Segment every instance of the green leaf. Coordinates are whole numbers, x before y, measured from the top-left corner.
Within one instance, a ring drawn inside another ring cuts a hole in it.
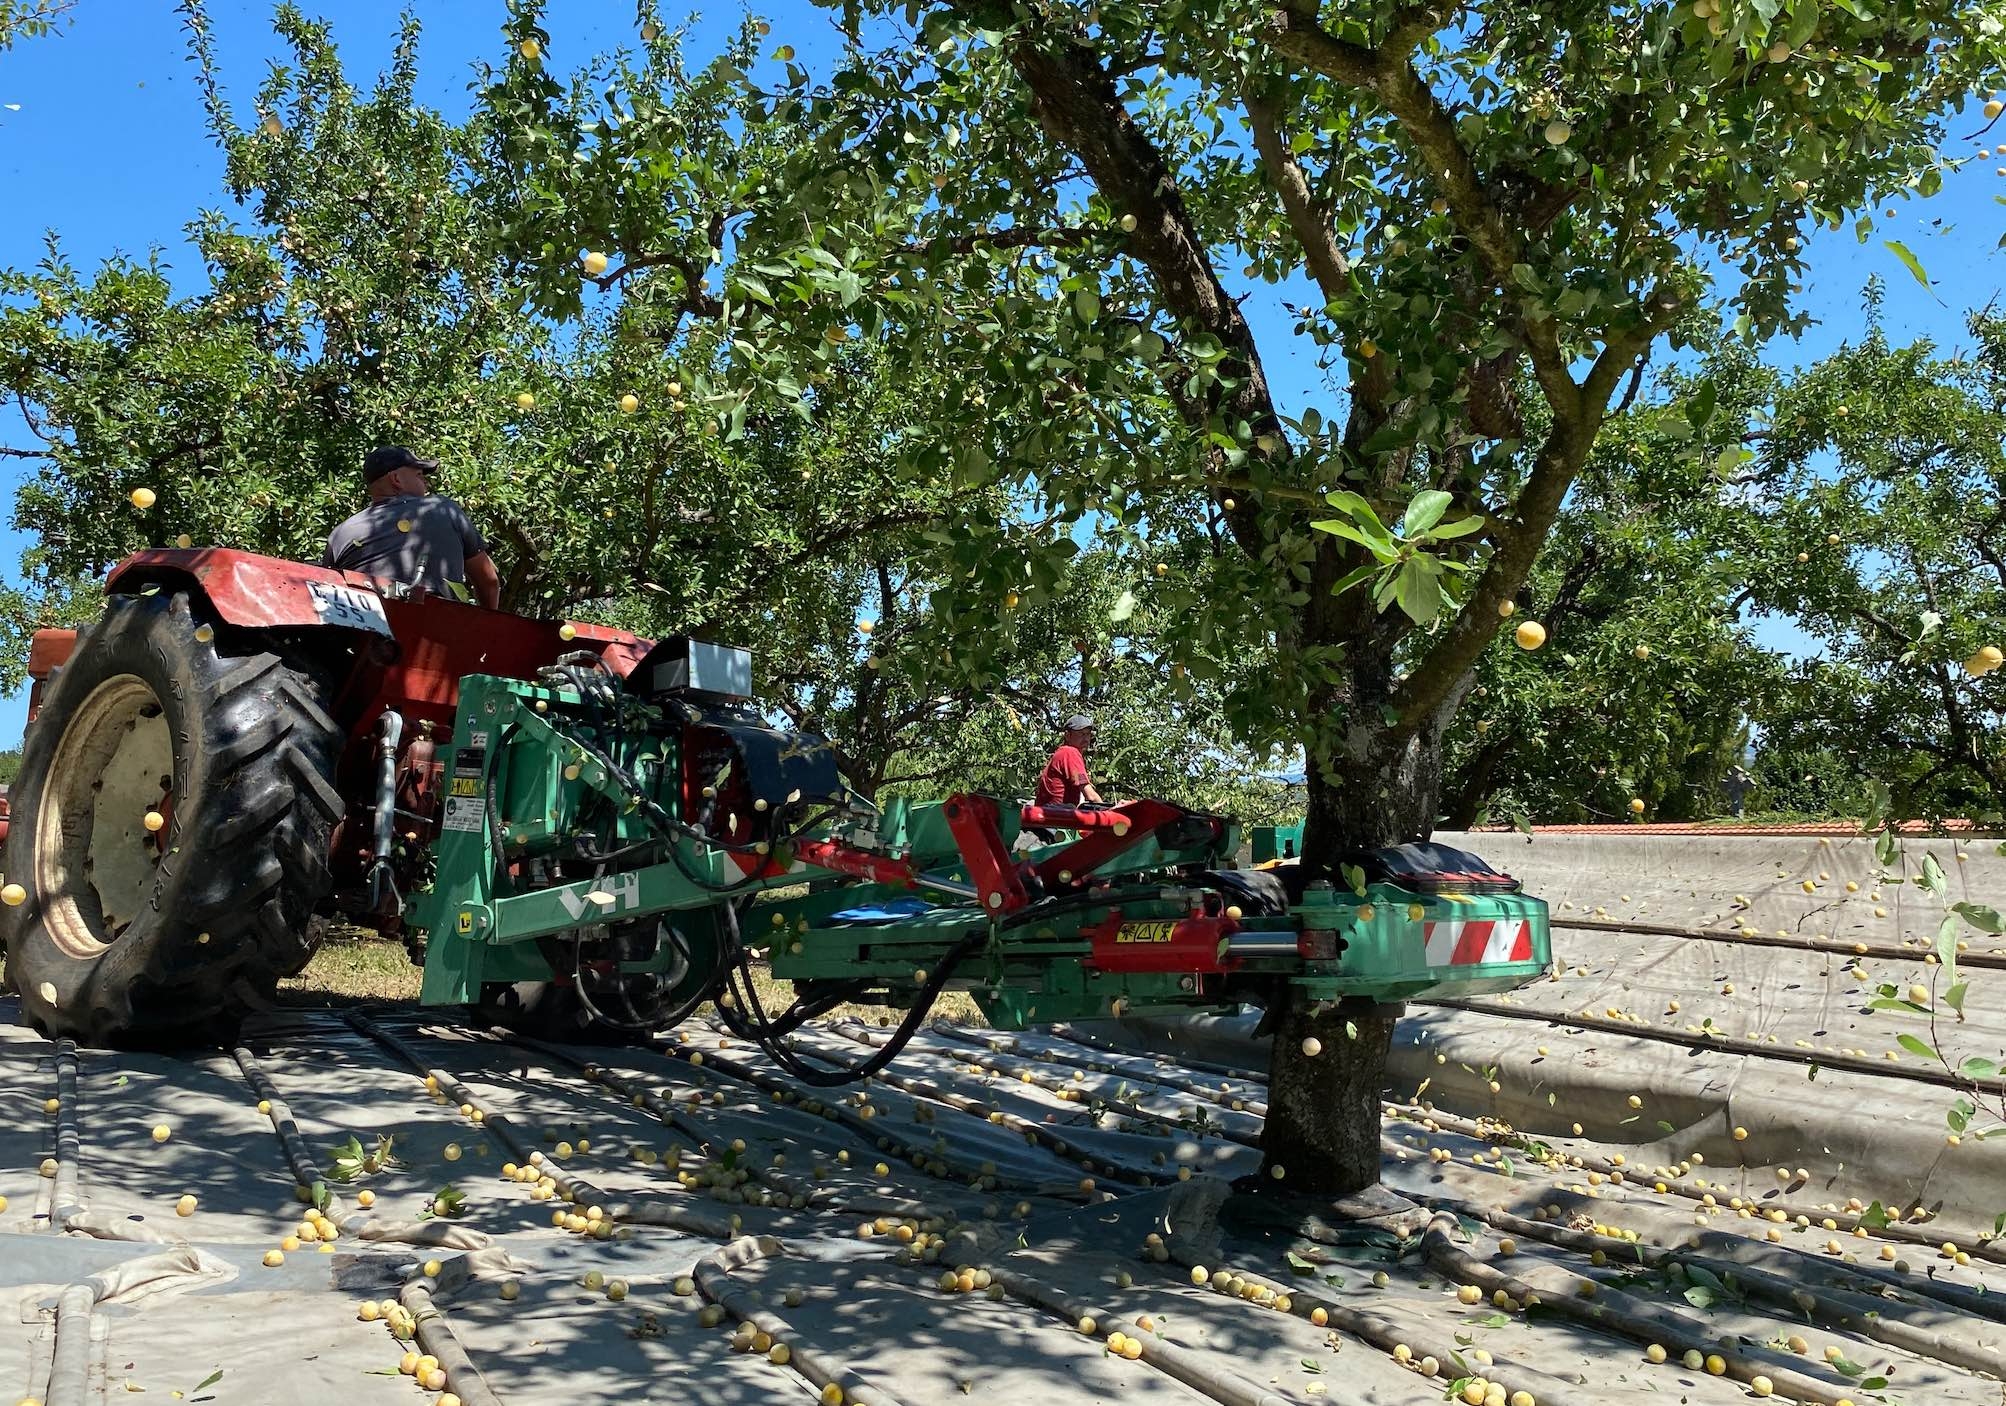
[[[1707,1287],[1695,1285],[1685,1289],[1683,1296],[1688,1303],[1702,1310],[1708,1310],[1716,1302],[1716,1293]]]
[[[1434,489],[1428,489],[1416,494],[1409,503],[1403,518],[1402,531],[1404,536],[1411,538],[1428,531],[1441,521],[1453,500],[1449,493]]]
[[[1905,1050],[1922,1058],[1934,1060],[1938,1057],[1936,1051],[1915,1035],[1904,1032],[1897,1035],[1897,1042]]]
[[[203,1390],[221,1380],[224,1375],[224,1369],[218,1368],[194,1387],[190,1389],[190,1395]]]
[[[1322,1374],[1325,1370],[1324,1366],[1316,1360],[1308,1358],[1300,1359],[1302,1368],[1306,1373],[1315,1374]]]
[[[1898,837],[1892,829],[1884,829],[1875,837],[1876,859],[1883,868],[1893,868],[1900,856],[1900,849]]]
[[[1362,546],[1372,553],[1380,563],[1389,563],[1398,560],[1398,549],[1388,538],[1373,535],[1349,520],[1343,519],[1318,519],[1309,523],[1312,529],[1334,535]]]
[[[1934,951],[1950,982],[1957,981],[1957,944],[1959,929],[1959,917],[1948,912],[1938,927],[1934,943]]]
[[[1488,519],[1480,515],[1472,515],[1439,524],[1429,530],[1428,536],[1436,540],[1449,540],[1482,531],[1488,524]]]
[[[1968,989],[1968,982],[1959,981],[1948,987],[1943,996],[1943,1003],[1959,1015],[1962,1016]]]
[[[1422,565],[1423,557],[1406,562],[1396,577],[1397,601],[1404,613],[1419,626],[1432,623],[1440,613],[1443,600],[1443,592],[1440,578]]]
[[[1377,576],[1383,568],[1376,558],[1364,563],[1338,580],[1332,587],[1332,595],[1337,595]]]
[[[1708,377],[1691,393],[1685,404],[1686,419],[1695,431],[1703,429],[1713,416],[1717,405],[1718,389],[1713,379]]]
[[[1859,1217],[1859,1224],[1871,1230],[1883,1229],[1891,1222],[1891,1216],[1880,1201],[1874,1200]]]
[[[1349,490],[1337,490],[1326,494],[1326,501],[1346,516],[1371,532],[1382,540],[1391,542],[1391,534],[1369,502],[1357,493]]]
[[[1925,854],[1921,867],[1920,884],[1927,891],[1939,897],[1945,893],[1947,887],[1944,872],[1933,854]]]
[[[1300,1275],[1313,1275],[1317,1267],[1314,1263],[1289,1250],[1285,1255],[1286,1261],[1294,1272]]]
[[[1362,898],[1367,892],[1365,874],[1360,866],[1349,864],[1340,864],[1340,874],[1347,887],[1356,895]]]
[[[2006,933],[2006,920],[1997,909],[1986,905],[1970,902],[1960,902],[1952,905],[1952,911],[1965,918],[1972,926],[1985,933],[1996,935]]]
[[[1901,241],[1891,240],[1883,240],[1884,245],[1895,254],[1923,288],[1930,289],[1930,280],[1922,264],[1912,252]]]
[[[1996,1076],[2000,1066],[1996,1061],[1988,1058],[1974,1056],[1965,1059],[1959,1067],[1959,1072],[1965,1077],[1973,1079],[1984,1079]]]

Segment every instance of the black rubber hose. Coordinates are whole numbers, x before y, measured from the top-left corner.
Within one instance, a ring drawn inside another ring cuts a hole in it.
[[[869,1058],[856,1065],[839,1065],[835,1071],[818,1070],[804,1063],[776,1039],[764,1038],[762,1030],[770,1024],[759,1004],[744,955],[740,952],[739,973],[745,981],[745,992],[737,997],[746,1003],[746,1010],[758,1019],[759,1031],[730,1008],[719,1005],[720,1013],[728,1026],[743,1037],[752,1040],[795,1078],[814,1087],[838,1087],[869,1078],[890,1064],[917,1032],[961,960],[988,939],[985,933],[970,933],[950,948],[937,964],[888,1042]]]

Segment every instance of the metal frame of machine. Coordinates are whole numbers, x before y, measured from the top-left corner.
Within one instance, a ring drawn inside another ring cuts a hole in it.
[[[969,990],[998,1027],[1269,1000],[1281,984],[1312,1000],[1381,1002],[1512,989],[1540,976],[1550,962],[1545,907],[1502,876],[1480,871],[1414,887],[1380,881],[1355,892],[1317,883],[1275,912],[1246,912],[1218,877],[1240,845],[1236,823],[1148,798],[1107,809],[1023,808],[979,794],[879,813],[841,787],[818,739],[769,731],[750,710],[632,686],[579,661],[533,682],[480,676],[463,681],[433,888],[411,915],[429,933],[423,998],[430,1003],[469,1001],[492,982],[527,979],[546,967],[539,945],[561,934],[599,931],[598,981],[657,979],[670,1016],[733,983],[748,956],[765,955],[775,976],[798,982],[804,1003],[865,999],[921,1010],[941,988]],[[1068,842],[1020,851],[1015,841],[1025,825],[1077,831]],[[771,1018],[755,1010],[747,972],[735,1017],[751,1026]],[[783,748],[803,764],[795,770],[768,763]],[[583,968],[564,975],[590,987]]]

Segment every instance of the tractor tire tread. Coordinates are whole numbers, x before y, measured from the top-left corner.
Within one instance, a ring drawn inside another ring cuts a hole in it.
[[[185,593],[163,588],[153,595],[115,596],[54,681],[25,746],[10,836],[8,871],[33,881],[36,811],[67,722],[95,686],[119,672],[139,675],[159,698],[174,734],[176,794],[168,841],[140,915],[101,952],[86,958],[62,951],[41,927],[40,898],[0,913],[10,981],[21,993],[23,1019],[51,1037],[68,1036],[90,1044],[162,1047],[229,1038],[246,1014],[272,1004],[279,979],[303,967],[319,937],[312,910],[331,888],[328,848],[333,825],[345,808],[331,778],[344,736],[323,702],[327,692],[311,664],[276,653],[263,636],[218,623]]]

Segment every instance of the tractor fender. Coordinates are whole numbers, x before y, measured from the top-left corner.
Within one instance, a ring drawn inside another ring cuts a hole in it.
[[[222,548],[141,549],[115,566],[105,585],[108,594],[133,594],[143,585],[185,585],[203,597],[220,621],[246,628],[346,628],[391,635],[379,605],[373,613],[356,609],[350,592],[359,592],[376,603],[381,591],[370,577]]]

